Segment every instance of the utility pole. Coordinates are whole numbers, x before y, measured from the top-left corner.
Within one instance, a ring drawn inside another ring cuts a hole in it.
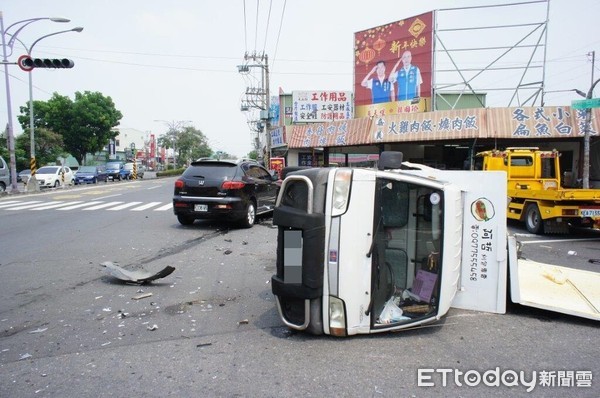
[[[238,65],[238,72],[246,74],[250,72],[250,68],[261,68],[261,87],[248,87],[246,90],[246,96],[240,107],[241,111],[247,111],[251,108],[260,110],[260,115],[256,130],[258,133],[263,132],[265,136],[265,155],[264,159],[265,165],[268,169],[271,155],[270,116],[270,101],[269,76],[268,55],[264,54],[251,54],[245,53],[244,58],[246,62],[253,61],[250,64],[246,63],[242,65]]]
[[[583,150],[584,154],[583,161],[583,176],[582,187],[585,189],[589,189],[589,180],[590,158],[590,139],[591,121],[591,117],[592,109],[587,106],[585,116],[584,146]],[[594,81],[594,71],[595,55],[595,51],[593,51],[587,55],[591,55],[592,61],[591,86],[586,96],[586,100],[592,99],[593,93],[594,88],[598,81]]]

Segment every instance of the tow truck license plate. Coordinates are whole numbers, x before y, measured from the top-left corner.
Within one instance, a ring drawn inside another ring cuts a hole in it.
[[[194,211],[199,212],[207,212],[208,210],[208,205],[204,204],[195,204],[194,207]]]
[[[581,209],[581,216],[584,217],[600,217],[600,209]]]

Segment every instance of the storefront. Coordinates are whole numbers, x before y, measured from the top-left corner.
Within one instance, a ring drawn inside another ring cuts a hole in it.
[[[405,160],[444,169],[465,169],[473,167],[474,155],[483,150],[516,146],[534,146],[543,149],[558,149],[561,153],[563,170],[577,176],[582,176],[583,142],[585,127],[585,112],[566,107],[553,107],[480,108],[401,114],[310,124],[286,126],[287,150],[285,155],[288,166],[320,166],[337,165],[368,166],[375,162],[378,154],[385,149],[403,151]],[[598,138],[600,109],[594,109],[590,131],[590,186],[600,185],[600,147]]]

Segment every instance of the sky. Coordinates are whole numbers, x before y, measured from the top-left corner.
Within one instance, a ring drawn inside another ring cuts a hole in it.
[[[34,100],[48,100],[54,92],[74,99],[76,92],[93,91],[111,97],[123,116],[118,127],[131,128],[161,136],[170,126],[185,122],[203,132],[212,148],[242,157],[251,152],[253,133],[248,121],[257,118],[256,112],[243,112],[239,109],[247,87],[260,86],[257,67],[248,76],[238,73],[238,65],[244,64],[244,54],[268,54],[270,93],[312,90],[354,91],[354,33],[430,11],[457,7],[517,3],[517,0],[378,0],[374,1],[338,0],[126,0],[3,0],[0,4],[5,28],[21,20],[42,17],[61,17],[71,19],[70,23],[57,23],[46,20],[33,22],[18,33],[18,38],[28,46],[44,35],[77,27],[84,27],[82,33],[70,32],[46,38],[37,43],[32,52],[34,58],[70,58],[76,63],[73,69],[36,69],[32,74]],[[550,0],[545,71],[546,105],[567,105],[580,98],[572,89],[587,92],[591,85],[593,69],[596,78],[600,77],[600,0]],[[14,65],[9,65],[10,92],[15,136],[23,132],[16,119],[20,108],[29,101],[28,74]],[[467,23],[464,18],[478,19],[478,11],[444,12],[444,22],[457,27]],[[8,119],[5,79],[0,80],[0,125],[5,127]],[[502,10],[494,9],[498,24],[518,23],[520,15],[512,15],[509,6]],[[8,62],[14,62],[26,52],[18,42]],[[592,50],[598,58],[592,68]],[[542,14],[538,21],[545,20],[545,5]]]

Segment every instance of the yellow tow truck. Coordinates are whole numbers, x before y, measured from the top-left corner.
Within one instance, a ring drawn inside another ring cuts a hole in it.
[[[505,171],[507,175],[507,189],[508,199],[507,218],[524,222],[528,231],[535,234],[542,233],[569,233],[569,227],[586,227],[600,229],[600,189],[563,188],[561,182],[561,173],[559,161],[560,153],[555,150],[541,150],[536,147],[510,147],[503,150],[490,150],[481,152],[476,155],[483,158],[483,171]]]

